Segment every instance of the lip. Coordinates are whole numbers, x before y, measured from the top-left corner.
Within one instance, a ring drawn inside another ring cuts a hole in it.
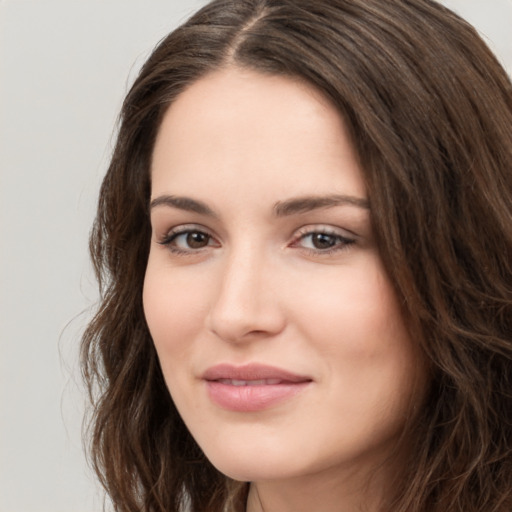
[[[238,366],[227,364],[216,365],[206,370],[202,376],[206,384],[207,392],[212,402],[224,409],[237,412],[256,412],[270,408],[292,398],[311,384],[312,380],[310,377],[296,374],[278,367],[253,363],[248,365]]]

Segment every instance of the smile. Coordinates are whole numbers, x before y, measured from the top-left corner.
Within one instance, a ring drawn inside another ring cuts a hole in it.
[[[202,377],[206,384],[207,394],[212,402],[223,409],[235,412],[256,412],[265,410],[278,405],[292,398],[313,383],[311,378],[295,374],[283,369],[259,364],[252,364],[239,367],[224,364],[215,366],[207,370]]]

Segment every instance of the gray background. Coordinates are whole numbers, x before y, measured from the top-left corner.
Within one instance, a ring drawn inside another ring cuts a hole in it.
[[[195,0],[0,0],[0,411],[0,512],[88,512],[102,510],[101,494],[83,456],[80,432],[84,401],[77,362],[78,340],[97,297],[87,254],[87,236],[93,217],[98,187],[112,147],[112,134],[121,101],[143,60],[156,42],[204,2]],[[444,0],[479,28],[511,73],[512,69],[512,0]]]

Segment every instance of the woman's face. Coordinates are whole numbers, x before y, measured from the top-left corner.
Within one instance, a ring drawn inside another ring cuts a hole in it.
[[[376,467],[391,453],[412,405],[419,399],[423,372],[417,349],[405,326],[393,288],[385,272],[375,243],[363,175],[339,114],[318,92],[296,80],[225,68],[198,81],[178,97],[166,113],[157,138],[152,166],[151,220],[153,233],[144,289],[144,309],[169,391],[186,425],[211,462],[222,472],[238,480],[261,481]]]

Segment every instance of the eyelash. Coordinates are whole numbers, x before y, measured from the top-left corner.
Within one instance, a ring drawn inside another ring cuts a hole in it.
[[[177,238],[184,235],[199,234],[208,237],[209,242],[215,238],[203,228],[199,226],[184,225],[177,228],[175,228],[166,234],[163,239],[158,242],[159,244],[167,247],[172,253],[185,256],[196,254],[211,246],[208,244],[207,246],[195,249],[194,248],[182,249],[173,244]]]
[[[184,225],[174,229],[167,233],[161,241],[157,242],[161,245],[165,246],[174,254],[184,256],[190,256],[195,255],[210,247],[217,247],[220,245],[211,245],[210,242],[215,239],[208,231],[201,227]],[[333,241],[333,245],[325,249],[302,247],[302,250],[311,255],[318,255],[325,256],[347,249],[357,241],[353,238],[349,238],[333,230],[318,226],[320,227],[313,227],[305,228],[297,234],[289,246],[292,247],[300,247],[300,242],[315,235],[321,235],[329,238]],[[181,236],[187,236],[197,234],[208,237],[208,245],[198,248],[193,248],[183,249],[172,244]]]
[[[320,235],[331,238],[334,242],[334,245],[326,249],[310,248],[303,247],[302,249],[312,255],[324,255],[326,256],[341,251],[346,250],[357,241],[353,238],[350,238],[340,234],[331,228],[327,228],[324,226],[313,227],[315,226],[306,228],[298,233],[291,245],[293,247],[295,246],[300,242],[305,240],[309,237],[316,235]]]

